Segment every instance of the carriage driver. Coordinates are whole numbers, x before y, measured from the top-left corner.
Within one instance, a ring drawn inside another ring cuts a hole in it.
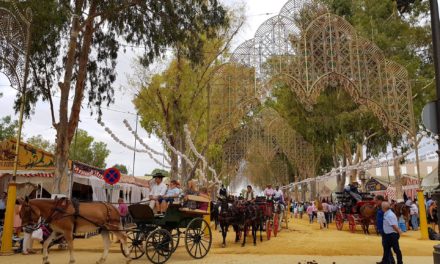
[[[245,201],[250,202],[254,202],[255,200],[255,198],[252,186],[251,185],[247,185],[247,189],[245,195]]]
[[[279,189],[279,186],[276,186],[274,193],[274,200],[277,201],[284,206],[285,206],[284,199],[284,195],[282,191],[282,190]]]
[[[358,202],[362,200],[361,194],[360,196],[358,189],[359,185],[358,182],[353,182],[344,188],[344,191],[350,194],[350,195],[356,202],[353,203],[356,204],[354,203]]]
[[[163,183],[163,179],[165,176],[160,172],[156,172],[153,176],[153,181],[150,186],[150,193],[149,200],[150,198],[149,206],[158,213],[161,213],[161,210],[160,205],[167,190],[167,186]]]
[[[269,199],[273,197],[271,196],[273,196],[275,191],[274,192],[274,188],[273,190],[271,183],[270,185],[269,183],[264,191],[264,194],[268,200]]]

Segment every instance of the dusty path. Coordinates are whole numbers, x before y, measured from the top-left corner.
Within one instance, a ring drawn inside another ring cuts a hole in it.
[[[176,252],[167,263],[210,264],[250,264],[270,264],[274,263],[279,264],[305,264],[314,261],[319,264],[372,264],[377,262],[379,257],[365,256],[339,256],[335,257],[283,255],[258,255],[250,254],[222,255],[210,254],[205,258],[201,260],[195,260],[181,252]],[[5,264],[41,264],[41,256],[26,256],[18,255],[14,257],[0,257],[0,263]],[[99,258],[99,254],[88,252],[76,252],[76,264],[95,264],[95,261]],[[428,264],[433,263],[432,257],[408,257],[404,259],[404,264]],[[67,254],[64,252],[54,252],[50,258],[51,264],[68,264]],[[115,253],[111,253],[105,264],[120,264],[125,263],[124,259],[121,254]],[[134,264],[151,263],[144,257],[130,263]]]
[[[213,243],[211,251],[205,259],[196,261],[191,258],[185,251],[185,247],[181,245],[173,255],[169,263],[249,263],[255,264],[282,263],[306,263],[314,260],[318,263],[324,263],[350,264],[357,263],[361,264],[374,263],[379,260],[382,253],[381,242],[379,237],[375,235],[364,235],[359,231],[353,235],[348,230],[338,231],[333,223],[328,230],[320,230],[316,223],[310,225],[307,220],[292,219],[289,224],[289,229],[283,229],[276,238],[267,241],[263,232],[264,241],[256,246],[249,242],[244,248],[238,243],[233,242],[234,238],[232,233],[228,236],[226,249],[221,247],[221,236],[219,232],[213,230]],[[404,257],[404,262],[408,264],[426,264],[433,263],[432,256],[433,247],[438,242],[426,240],[419,240],[420,232],[409,231],[402,236],[400,243]],[[100,256],[102,245],[100,237],[96,237],[86,240],[75,240],[75,247],[78,251],[76,255],[77,263],[94,263]],[[0,257],[0,263],[23,264],[41,263],[41,254],[29,256],[16,255],[7,257]],[[119,244],[114,243],[107,263],[124,263],[123,258],[119,249]],[[51,254],[51,263],[67,263],[68,252],[53,250]],[[148,263],[148,259],[144,257],[131,263]]]

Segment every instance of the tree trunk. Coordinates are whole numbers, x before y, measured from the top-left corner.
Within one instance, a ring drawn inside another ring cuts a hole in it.
[[[53,188],[52,193],[57,194],[67,194],[68,190],[68,172],[69,150],[70,144],[67,139],[67,128],[59,124],[57,131],[56,147],[55,154],[55,175]],[[66,124],[63,125],[66,126]]]
[[[171,161],[171,169],[170,176],[172,180],[178,180],[178,158],[177,154],[174,153],[170,153]]]
[[[397,155],[398,157],[399,155],[396,149],[395,151],[395,144],[393,144],[393,155],[394,160],[393,163],[393,167],[395,178],[396,198],[397,199],[403,199],[403,195],[402,182],[400,166],[400,160],[402,159],[396,159]]]
[[[75,61],[75,56],[80,28],[79,15],[72,16],[70,37],[65,66],[64,79],[62,83],[60,81],[59,85],[61,93],[60,100],[59,119],[59,123],[53,124],[57,132],[56,138],[55,161],[56,166],[55,169],[55,175],[52,193],[59,194],[67,194],[67,184],[68,170],[67,166],[69,157],[69,152],[70,143],[68,139],[68,103],[72,77]],[[77,1],[75,7],[75,14],[79,14],[81,12],[83,1]]]
[[[344,172],[340,172],[337,176],[337,188],[338,192],[342,192],[345,186],[346,180],[346,171],[342,171]],[[345,154],[343,157],[342,163],[342,167],[346,167],[347,162],[346,164]]]
[[[317,184],[316,180],[314,180],[310,182],[310,186],[311,200],[313,200],[317,198]]]
[[[188,165],[185,159],[182,158],[181,161],[181,170],[182,168],[181,174],[182,178],[186,183],[189,179],[188,174]],[[186,149],[185,136],[183,132],[182,132],[180,136],[180,152],[186,155]]]

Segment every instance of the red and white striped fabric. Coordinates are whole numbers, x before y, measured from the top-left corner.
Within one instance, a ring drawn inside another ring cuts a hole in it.
[[[54,177],[54,173],[25,173],[23,174],[17,174],[17,176],[24,177],[37,177],[48,178],[52,178]]]
[[[410,177],[406,177],[406,186],[403,186],[403,189],[407,195],[407,196],[413,200],[417,195],[417,191],[419,188],[419,180],[416,178]]]
[[[396,200],[396,189],[393,187],[389,186],[386,191],[386,195],[388,198],[388,200]]]

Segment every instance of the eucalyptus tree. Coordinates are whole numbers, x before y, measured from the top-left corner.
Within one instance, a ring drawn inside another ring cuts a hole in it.
[[[101,105],[112,104],[115,95],[113,85],[117,76],[115,70],[120,50],[133,46],[143,47],[143,54],[140,60],[144,65],[148,65],[158,56],[164,53],[168,48],[176,46],[182,47],[180,52],[184,54],[192,61],[197,62],[202,59],[200,33],[203,32],[207,38],[213,37],[218,27],[227,24],[226,10],[215,0],[152,0],[148,1],[132,0],[32,0],[19,3],[23,7],[31,6],[34,11],[32,32],[33,38],[31,60],[32,85],[27,95],[29,99],[28,113],[34,103],[41,99],[49,102],[51,113],[50,119],[56,131],[55,161],[56,165],[53,193],[66,192],[69,150],[79,119],[85,96],[91,112],[101,115]],[[53,96],[59,96],[59,103],[56,108]]]

